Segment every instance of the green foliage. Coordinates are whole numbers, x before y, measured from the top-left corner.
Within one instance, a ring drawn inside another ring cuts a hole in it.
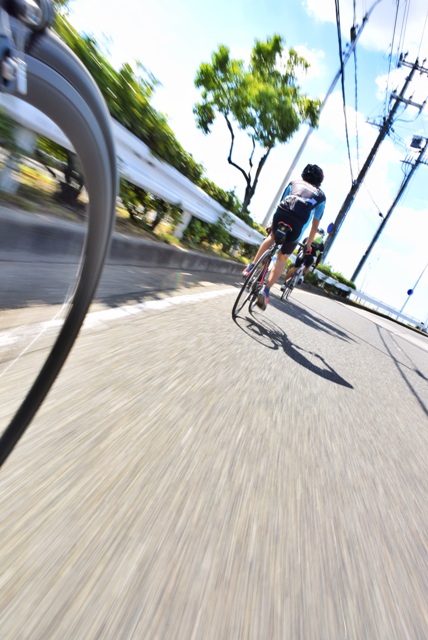
[[[240,217],[241,217],[241,211],[242,205],[233,190],[227,191],[222,189],[205,177],[201,177],[198,182],[198,185],[211,197],[224,207],[228,211]],[[248,218],[252,221],[251,217],[247,213],[247,218]]]
[[[190,223],[183,234],[186,241],[195,246],[199,245],[205,242],[212,246],[215,245],[220,246],[225,251],[229,251],[235,242],[233,238],[230,234],[230,217],[226,214],[220,217],[216,223],[207,223],[193,217]]]
[[[344,291],[344,290],[337,287],[332,284],[328,284],[324,283],[323,285],[323,289],[328,292],[332,294],[343,298],[347,298],[350,294],[350,292],[348,291]]]
[[[243,242],[242,241],[239,245],[239,251],[243,257],[249,260],[252,260],[256,254],[257,248],[256,246],[249,243]]]
[[[135,71],[130,64],[124,63],[117,72],[100,50],[95,39],[91,36],[78,34],[63,16],[57,15],[54,28],[84,64],[94,78],[107,103],[111,115],[126,128],[148,145],[154,155],[165,160],[196,184],[203,174],[203,167],[195,161],[191,155],[183,149],[170,128],[164,115],[156,111],[149,103],[158,81],[138,62]]]
[[[311,271],[309,271],[305,276],[304,281],[315,286],[318,286],[320,282],[320,280],[316,274]]]
[[[267,236],[265,227],[261,226],[261,225],[254,221],[253,220],[252,225],[253,228],[264,236]]]
[[[292,49],[285,50],[283,40],[279,35],[275,35],[263,42],[257,40],[252,51],[250,65],[246,68],[243,61],[231,58],[229,48],[222,44],[212,55],[210,63],[201,63],[196,75],[195,84],[201,91],[202,100],[193,107],[197,125],[205,134],[209,134],[217,115],[223,116],[231,136],[231,144],[227,161],[239,170],[246,182],[246,187],[242,210],[246,211],[255,191],[260,173],[271,150],[277,144],[287,142],[304,122],[317,127],[320,104],[320,100],[313,100],[302,94],[296,80],[296,71],[301,68],[307,69],[309,64]],[[236,128],[246,132],[253,144],[247,170],[233,161],[233,151]],[[252,174],[254,154],[257,145],[264,151],[253,178]]]
[[[203,166],[195,161],[191,154],[185,151],[170,128],[164,115],[155,110],[150,102],[158,82],[141,64],[137,63],[135,71],[130,64],[125,64],[117,71],[109,62],[92,36],[79,34],[62,15],[57,15],[55,25],[56,31],[80,59],[94,78],[107,103],[111,115],[126,128],[147,144],[155,156],[166,161],[201,188],[227,210],[242,218],[249,225],[254,224],[249,213],[242,214],[242,204],[233,191],[225,191],[204,176]]]
[[[331,265],[322,263],[318,265],[317,269],[321,272],[328,276],[349,287],[355,290],[356,286],[354,282],[351,281],[338,272],[333,271],[333,267]]]
[[[191,221],[185,230],[183,235],[184,239],[188,241],[192,245],[197,245],[202,243],[207,237],[208,230],[207,228],[207,224],[200,220],[194,217],[192,217]]]
[[[130,217],[133,222],[141,222],[143,225],[148,226],[145,221],[145,216],[148,211],[150,211],[153,205],[153,200],[151,195],[143,189],[132,184],[124,179],[121,179],[120,184],[120,198]]]
[[[207,241],[212,245],[219,245],[226,251],[230,250],[233,243],[233,239],[230,234],[231,220],[227,214],[223,214],[216,223],[212,223],[208,225]]]
[[[324,274],[332,277],[332,266],[326,263],[322,263],[318,265],[317,269]]]
[[[244,206],[233,191],[223,190],[208,179],[204,174],[203,166],[195,161],[191,154],[187,153],[176,139],[164,115],[155,110],[150,103],[158,81],[138,62],[135,68],[129,64],[123,64],[118,71],[110,63],[93,36],[79,34],[68,22],[63,13],[56,16],[55,29],[91,73],[105,99],[111,115],[126,128],[148,145],[154,155],[169,163],[189,179],[200,187],[226,210],[240,217],[244,222],[253,227],[260,228],[252,219],[248,211],[248,203]],[[178,205],[169,205],[149,194],[144,190],[122,179],[120,187],[121,199],[131,218],[135,223],[148,225],[147,214],[151,211],[156,211],[156,217],[151,225],[152,229],[156,228],[165,217],[175,226],[181,221],[182,211]],[[217,228],[203,232],[205,243],[211,238],[224,247],[232,246],[227,226],[220,221]],[[238,66],[232,62],[232,72],[237,71]],[[59,2],[66,10],[68,2]],[[241,107],[236,104],[238,112]]]
[[[15,137],[16,127],[16,123],[13,119],[9,117],[4,109],[0,106],[0,146],[10,151],[16,151]]]
[[[348,279],[338,272],[332,272],[332,277],[334,278],[339,282],[355,290],[356,286],[354,282]]]

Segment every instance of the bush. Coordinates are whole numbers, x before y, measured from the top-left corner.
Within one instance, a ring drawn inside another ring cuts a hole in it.
[[[355,290],[356,286],[354,282],[351,281],[338,272],[333,271],[332,265],[326,264],[320,264],[317,268],[319,271],[345,285]]]
[[[183,236],[186,241],[193,245],[197,245],[202,243],[207,237],[208,230],[207,228],[207,224],[196,218],[192,217],[191,221],[185,230]]]
[[[345,291],[331,284],[324,283],[323,285],[323,289],[328,292],[340,297],[344,298],[348,297],[350,292],[349,291]]]
[[[318,286],[320,282],[320,280],[316,274],[311,271],[310,271],[306,274],[305,278],[305,282],[306,282],[315,286]]]

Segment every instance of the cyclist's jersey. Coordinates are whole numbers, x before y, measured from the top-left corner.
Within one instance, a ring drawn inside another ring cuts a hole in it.
[[[326,197],[322,190],[303,180],[295,180],[290,183],[283,194],[278,208],[290,213],[297,222],[302,225],[300,238],[307,227],[312,217],[319,220],[322,218],[324,212]]]

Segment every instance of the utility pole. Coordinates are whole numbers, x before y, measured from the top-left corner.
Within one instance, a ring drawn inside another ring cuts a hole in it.
[[[412,68],[406,79],[399,95],[392,93],[391,96],[395,101],[388,115],[381,126],[379,134],[357,178],[354,182],[340,209],[335,221],[333,231],[328,238],[325,244],[325,250],[323,256],[324,261],[336,238],[346,216],[353,203],[365,176],[372,163],[381,144],[384,139],[389,132],[392,125],[394,117],[401,103],[410,104],[418,107],[421,112],[425,104],[420,105],[416,105],[412,102],[404,98],[404,94],[410,83],[416,71],[428,73],[428,69],[420,66],[417,59],[414,63],[409,63],[405,60],[405,56],[401,55],[398,66],[404,66]]]
[[[403,181],[398,193],[386,215],[379,226],[369,246],[360,261],[351,278],[354,283],[370,254],[370,253],[380,236],[387,222],[395,207],[405,190],[410,180],[417,168],[421,163],[426,164],[428,163],[423,162],[424,155],[428,147],[428,140],[426,137],[424,146],[420,148],[419,154],[410,171]],[[421,141],[422,137],[417,139]]]
[[[266,226],[270,220],[280,200],[282,195],[289,183],[292,174],[303,152],[309,138],[314,131],[314,127],[309,127],[307,132],[295,156],[267,213],[261,225]],[[319,114],[320,116],[328,98],[333,91],[341,75],[341,68],[345,66],[355,49],[359,38],[373,10],[381,0],[377,0],[363,18],[361,26],[358,30],[351,29],[351,43],[347,50],[343,56],[343,64],[337,73],[332,82],[320,107]]]

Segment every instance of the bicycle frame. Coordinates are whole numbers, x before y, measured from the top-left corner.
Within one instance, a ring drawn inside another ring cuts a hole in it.
[[[264,253],[255,264],[251,272],[246,278],[236,299],[232,311],[232,317],[235,319],[246,303],[249,301],[249,310],[252,311],[258,295],[262,289],[267,279],[272,260],[287,238],[287,234],[293,229],[287,223],[280,223],[275,234],[275,243],[268,249]]]
[[[293,290],[300,282],[305,268],[305,264],[301,264],[296,270],[290,280],[286,280],[284,284],[285,284],[285,288],[282,293],[281,300],[287,299]],[[301,243],[299,243],[302,250],[305,246]]]

